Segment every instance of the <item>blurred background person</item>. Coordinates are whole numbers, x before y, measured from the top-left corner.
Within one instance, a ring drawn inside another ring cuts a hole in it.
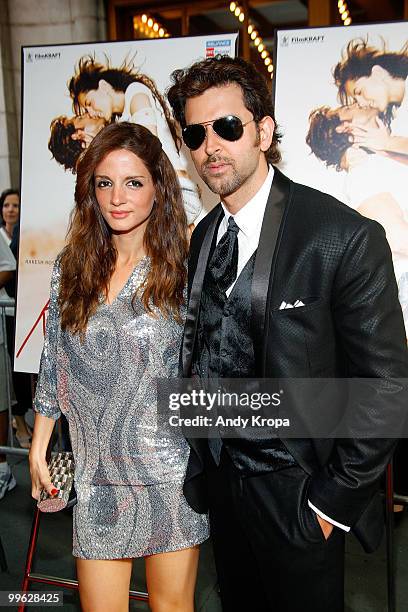
[[[15,314],[14,306],[6,309],[7,343],[12,366],[12,376],[14,392],[17,401],[13,404],[12,408],[17,441],[22,448],[30,449],[31,437],[31,430],[26,422],[25,417],[28,410],[32,408],[31,376],[26,373],[14,372],[14,354]],[[0,228],[0,238],[9,248],[12,244],[16,245],[20,212],[20,200],[19,191],[15,189],[8,189],[3,191],[0,197],[0,211],[2,224]],[[6,291],[10,298],[15,298],[15,272],[14,276],[5,287]]]
[[[9,398],[7,392],[7,382],[6,377],[9,377],[10,367],[9,356],[5,349],[5,339],[3,336],[3,325],[0,317],[0,446],[7,446],[8,439],[9,415]],[[16,267],[16,261],[11,251],[4,240],[0,238],[0,301],[8,301],[9,299],[4,286],[11,280]],[[7,492],[12,490],[16,486],[16,482],[5,454],[0,454],[0,501]],[[11,386],[11,377],[9,382]]]
[[[3,191],[0,197],[0,207],[1,219],[0,234],[8,246],[10,245],[13,235],[13,231],[19,220],[20,208],[20,199],[18,190],[9,188]]]

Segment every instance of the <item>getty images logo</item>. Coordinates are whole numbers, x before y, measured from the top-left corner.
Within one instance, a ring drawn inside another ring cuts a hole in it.
[[[298,36],[292,35],[294,36],[283,36],[281,40],[281,46],[287,47],[290,44],[301,44],[320,43],[324,43],[324,35],[312,35]]]

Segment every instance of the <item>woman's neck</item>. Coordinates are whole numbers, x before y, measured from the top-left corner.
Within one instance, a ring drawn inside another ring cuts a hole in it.
[[[136,229],[141,231],[135,231],[124,234],[114,234],[112,239],[118,253],[117,262],[117,266],[127,266],[134,267],[146,254],[144,246],[144,233],[145,227]]]
[[[5,223],[4,226],[6,232],[10,239],[12,238],[13,232],[15,225],[16,224]]]

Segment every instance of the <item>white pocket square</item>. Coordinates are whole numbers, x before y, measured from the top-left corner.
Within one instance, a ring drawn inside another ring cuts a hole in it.
[[[301,300],[297,300],[293,303],[295,304],[292,304],[288,302],[282,301],[281,306],[280,304],[279,310],[287,309],[292,308],[300,307],[305,305]]]

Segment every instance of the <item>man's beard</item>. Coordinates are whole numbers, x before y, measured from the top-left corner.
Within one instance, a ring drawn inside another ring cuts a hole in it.
[[[200,175],[211,191],[217,194],[221,197],[227,197],[235,192],[252,176],[259,164],[259,160],[253,158],[249,155],[246,164],[240,166],[246,170],[239,171],[236,166],[235,160],[217,155],[211,155],[202,165]],[[206,165],[216,163],[224,163],[230,166],[231,170],[230,175],[220,178],[207,175],[207,170]],[[260,143],[260,135],[258,125],[254,144],[254,148],[258,147]]]
[[[201,172],[201,177],[208,186],[210,190],[222,197],[229,196],[240,188],[242,184],[246,181],[247,177],[240,174],[235,167],[233,160],[212,156],[202,165]],[[208,176],[206,168],[207,164],[216,163],[220,162],[230,165],[231,171],[229,176],[222,177]]]

